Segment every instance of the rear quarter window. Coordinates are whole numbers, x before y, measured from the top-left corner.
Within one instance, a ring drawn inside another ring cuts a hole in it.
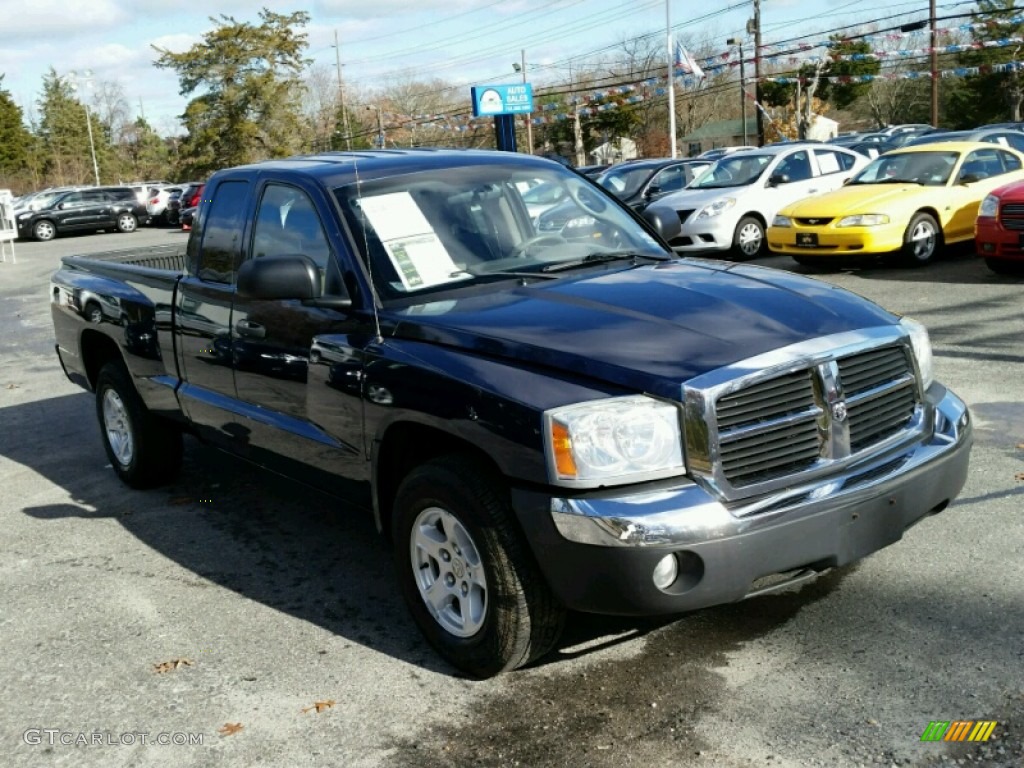
[[[199,279],[210,282],[231,283],[240,260],[246,207],[249,185],[246,180],[221,182],[213,192],[213,196],[204,203],[206,208],[189,243],[189,262],[193,272]]]

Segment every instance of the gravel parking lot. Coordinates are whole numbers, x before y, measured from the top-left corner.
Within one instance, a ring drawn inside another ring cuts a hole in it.
[[[4,532],[0,552],[0,763],[21,766],[463,766],[821,766],[975,764],[1007,768],[1024,764],[1024,388],[1024,279],[993,276],[973,254],[957,253],[924,270],[874,267],[816,275],[928,324],[935,347],[937,377],[970,403],[977,436],[968,483],[956,504],[909,531],[903,541],[850,568],[825,575],[801,590],[654,622],[574,615],[559,650],[531,669],[483,682],[462,679],[435,657],[416,631],[398,595],[390,555],[367,516],[353,514],[330,499],[188,441],[183,475],[173,487],[134,492],[118,483],[102,451],[92,397],[66,380],[54,353],[47,284],[62,255],[183,241],[182,232],[148,228],[130,235],[98,234],[16,245],[17,263],[0,263],[0,514]],[[987,720],[999,723],[985,744],[922,743],[921,733],[934,720]],[[786,257],[765,257],[762,264],[805,272]]]

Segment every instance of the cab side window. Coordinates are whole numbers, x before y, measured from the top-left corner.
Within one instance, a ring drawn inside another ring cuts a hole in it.
[[[300,254],[309,257],[323,273],[330,260],[330,248],[319,217],[312,202],[306,193],[297,188],[285,184],[267,184],[260,202],[253,234],[253,256],[258,258],[270,255]]]

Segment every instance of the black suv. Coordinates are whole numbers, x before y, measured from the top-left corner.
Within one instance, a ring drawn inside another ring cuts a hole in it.
[[[93,187],[68,191],[53,198],[46,207],[36,211],[26,211],[17,216],[16,221],[19,237],[47,241],[61,234],[78,231],[116,230],[120,232],[133,232],[140,222],[149,220],[144,206],[139,204],[133,190],[128,187]]]

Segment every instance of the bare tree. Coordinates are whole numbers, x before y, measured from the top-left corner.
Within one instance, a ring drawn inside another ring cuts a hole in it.
[[[103,125],[107,132],[109,141],[114,144],[119,144],[131,128],[134,121],[128,101],[123,86],[115,81],[97,81],[95,88],[92,93],[91,103],[98,118]]]

